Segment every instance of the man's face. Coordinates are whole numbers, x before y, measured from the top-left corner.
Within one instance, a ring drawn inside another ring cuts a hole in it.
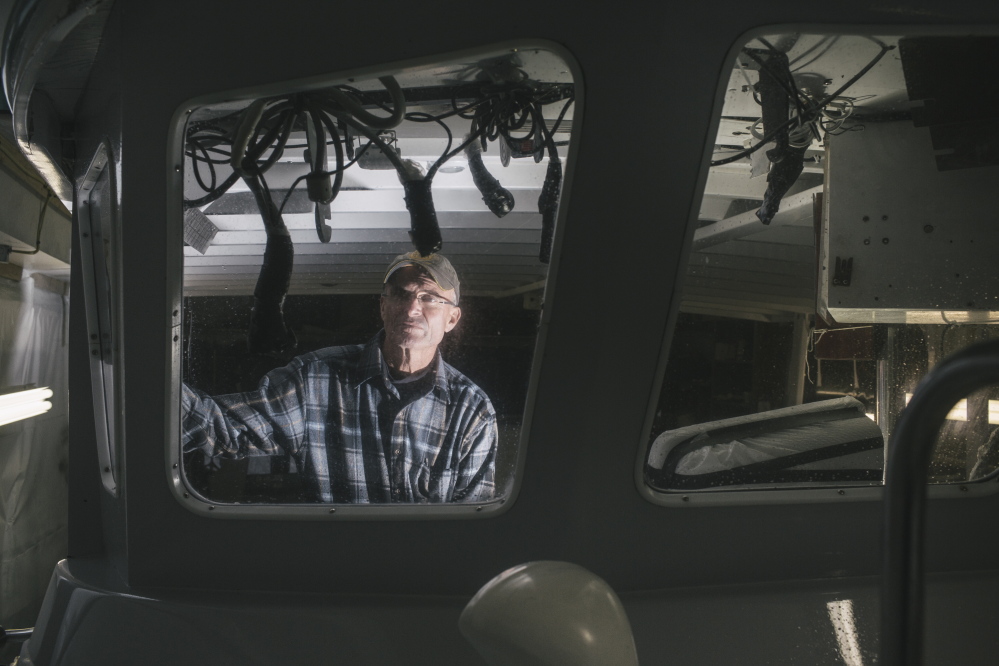
[[[416,266],[406,266],[394,272],[384,287],[380,303],[380,311],[386,334],[386,344],[415,350],[420,349],[436,348],[442,340],[445,333],[453,329],[462,315],[460,308],[449,304],[423,302],[429,297],[454,303],[455,295],[454,290],[442,290],[428,274]]]

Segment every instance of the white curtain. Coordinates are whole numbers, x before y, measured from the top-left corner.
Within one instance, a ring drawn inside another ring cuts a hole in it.
[[[53,389],[52,409],[45,414],[0,427],[0,625],[8,628],[33,625],[55,563],[66,556],[68,499],[66,474],[68,434],[67,322],[68,316],[68,297],[40,287],[41,282],[50,286],[56,281],[43,279],[36,280],[27,275],[18,283],[0,278],[0,390],[27,384]]]

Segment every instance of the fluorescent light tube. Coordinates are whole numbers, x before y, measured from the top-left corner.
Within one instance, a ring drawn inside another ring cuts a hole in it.
[[[31,389],[8,394],[0,395],[0,426],[10,423],[42,414],[50,410],[53,405],[47,400],[53,396],[52,390],[44,386],[43,388]]]

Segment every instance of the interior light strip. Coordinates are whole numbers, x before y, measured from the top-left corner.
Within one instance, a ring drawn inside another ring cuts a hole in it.
[[[52,390],[46,387],[42,387],[8,394],[0,395],[0,426],[10,423],[42,414],[50,410],[52,406],[48,399],[53,396]]]
[[[988,423],[994,425],[999,423],[999,400],[993,400],[989,399],[988,402]]]

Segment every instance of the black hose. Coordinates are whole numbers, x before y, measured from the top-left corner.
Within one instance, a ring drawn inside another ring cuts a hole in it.
[[[244,178],[256,200],[264,222],[267,238],[262,265],[254,291],[254,302],[247,335],[250,353],[271,354],[278,353],[297,346],[296,335],[286,325],[283,312],[283,304],[289,289],[293,269],[294,249],[290,236],[261,176]]]
[[[425,179],[403,181],[406,206],[410,213],[411,221],[410,237],[415,247],[421,256],[427,256],[439,251],[442,247],[442,237],[433,202],[431,190],[431,183]]]
[[[385,76],[378,79],[390,94],[393,104],[393,109],[390,117],[378,117],[365,110],[362,106],[353,96],[348,93],[336,88],[329,89],[328,94],[333,100],[360,123],[370,128],[376,129],[389,129],[398,125],[404,118],[406,111],[406,102],[404,94],[401,88],[392,76]]]
[[[285,113],[280,123],[276,125],[251,153],[251,159],[257,161],[277,137],[277,142],[267,160],[257,166],[259,173],[264,173],[270,169],[283,154],[284,148],[291,134],[296,114],[294,110],[288,109]]]
[[[233,171],[216,189],[197,199],[191,200],[185,200],[184,205],[185,209],[203,206],[216,200],[228,191],[231,187],[240,177],[239,173]]]
[[[539,261],[546,264],[550,262],[563,172],[561,163],[554,140],[546,125],[540,105],[535,105],[534,112],[534,129],[542,135],[549,154],[549,162],[546,176],[538,202],[539,211],[542,215],[542,227],[541,246],[539,252]]]
[[[539,253],[539,260],[546,264],[550,262],[554,235],[555,224],[559,198],[562,175],[562,165],[560,161],[549,161],[546,177],[543,186],[538,202],[539,211],[542,215],[542,226],[541,245]]]
[[[249,167],[249,173],[264,173],[279,159],[290,136],[295,115],[293,109],[286,109],[281,113],[285,114],[277,124],[269,130],[267,135],[248,150],[243,162],[244,167]],[[241,176],[239,172],[235,170],[217,187],[207,192],[205,196],[192,200],[185,200],[184,205],[185,209],[203,206],[216,200],[226,193]],[[277,143],[268,159],[260,165],[256,162],[276,138]],[[215,176],[214,169],[212,169],[212,178],[214,183]],[[193,145],[204,150],[198,142]],[[226,160],[222,163],[229,164],[230,160]]]
[[[515,203],[513,195],[506,189],[499,182],[485,167],[478,142],[472,136],[472,140],[467,140],[465,151],[473,181],[487,206],[496,216],[501,218],[513,210]]]
[[[317,108],[316,113],[330,135],[334,149],[336,164],[336,169],[333,173],[334,178],[331,188],[331,199],[323,203],[329,203],[336,198],[342,186],[344,166],[344,152],[343,147],[340,142],[338,129],[330,116]]]
[[[289,235],[269,234],[267,240],[261,269],[254,292],[254,301],[247,336],[249,352],[261,354],[272,354],[293,348],[298,344],[294,332],[284,323],[283,304],[288,290],[293,266],[294,248]]]

